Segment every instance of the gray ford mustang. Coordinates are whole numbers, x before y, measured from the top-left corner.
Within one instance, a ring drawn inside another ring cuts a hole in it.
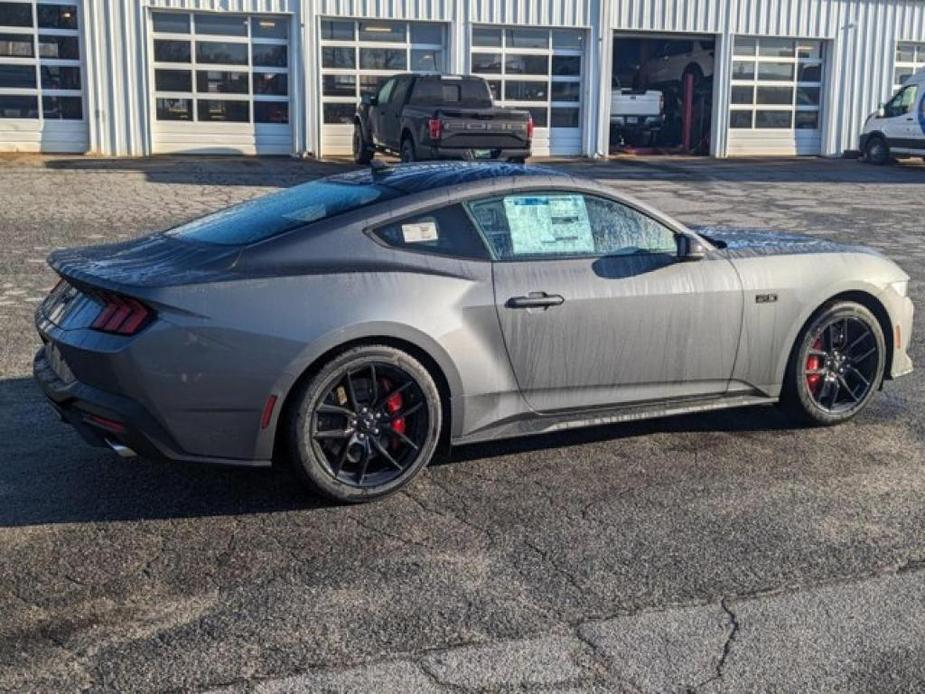
[[[48,261],[62,279],[37,311],[36,323],[44,345],[35,358],[34,374],[55,407],[88,441],[127,455],[257,466],[285,458],[312,488],[338,500],[353,502],[377,499],[409,483],[443,443],[459,444],[632,419],[776,402],[807,422],[826,425],[844,422],[863,409],[885,380],[908,373],[913,307],[907,295],[907,274],[873,250],[787,234],[693,230],[607,187],[542,168],[497,164],[429,164],[377,168],[326,178],[263,197],[136,241],[54,252]]]

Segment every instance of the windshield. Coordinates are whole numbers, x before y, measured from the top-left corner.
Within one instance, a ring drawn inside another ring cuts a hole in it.
[[[398,196],[400,191],[375,184],[328,180],[319,180],[257,198],[186,223],[167,232],[171,236],[182,239],[227,245],[244,245],[260,241],[315,222]]]

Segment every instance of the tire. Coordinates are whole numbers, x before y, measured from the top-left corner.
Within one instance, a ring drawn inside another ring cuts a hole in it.
[[[359,165],[366,165],[370,163],[374,157],[374,149],[367,143],[363,137],[362,130],[359,124],[355,124],[353,138],[353,150],[354,162]]]
[[[814,315],[800,333],[793,348],[786,373],[781,400],[784,409],[795,419],[812,425],[829,426],[842,423],[854,417],[866,407],[882,383],[886,360],[886,343],[880,323],[869,309],[855,302],[841,301],[826,304]]]
[[[338,502],[358,503],[376,500],[395,492],[410,482],[432,459],[440,438],[442,423],[442,409],[439,391],[430,373],[418,360],[403,351],[385,345],[369,345],[350,349],[328,362],[296,391],[288,422],[289,448],[295,473],[310,489]]]
[[[401,142],[400,151],[400,159],[402,163],[414,163],[417,159],[413,140],[410,136],[406,136]]]
[[[891,157],[889,146],[884,138],[880,136],[872,136],[867,143],[864,151],[865,161],[872,164],[881,166],[886,164],[890,161]]]

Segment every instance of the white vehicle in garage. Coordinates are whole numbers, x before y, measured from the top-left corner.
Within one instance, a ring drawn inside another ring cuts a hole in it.
[[[611,126],[617,136],[629,144],[651,144],[655,134],[660,130],[664,122],[664,97],[662,91],[652,90],[636,90],[622,87],[618,79],[614,79],[611,95]]]
[[[904,85],[891,99],[868,118],[860,138],[860,149],[866,161],[880,165],[888,163],[893,157],[925,156],[925,70],[908,79]]]

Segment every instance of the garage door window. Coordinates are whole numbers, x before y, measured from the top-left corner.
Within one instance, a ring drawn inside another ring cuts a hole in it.
[[[730,127],[736,129],[814,130],[819,128],[823,66],[823,42],[773,38],[737,37],[735,41],[732,72]]]
[[[194,13],[152,12],[153,36],[155,118],[159,121],[258,123],[288,124],[289,120],[288,19],[284,17]]]
[[[0,2],[0,118],[15,119],[83,120],[82,74],[79,32],[80,20],[77,4],[53,2]]]
[[[340,20],[321,20],[322,107],[324,124],[352,124],[357,102],[362,96],[375,94],[385,79],[397,73],[410,71],[444,73],[446,65],[444,25],[437,23]]]
[[[584,50],[584,31],[561,29],[505,28],[475,25],[472,30],[472,51],[470,59],[470,72],[488,80],[493,96],[501,105],[529,110],[537,128],[580,128],[582,66]]]
[[[921,69],[925,68],[925,43],[917,43],[901,42],[897,44],[894,74],[893,92],[897,91],[911,76]]]

